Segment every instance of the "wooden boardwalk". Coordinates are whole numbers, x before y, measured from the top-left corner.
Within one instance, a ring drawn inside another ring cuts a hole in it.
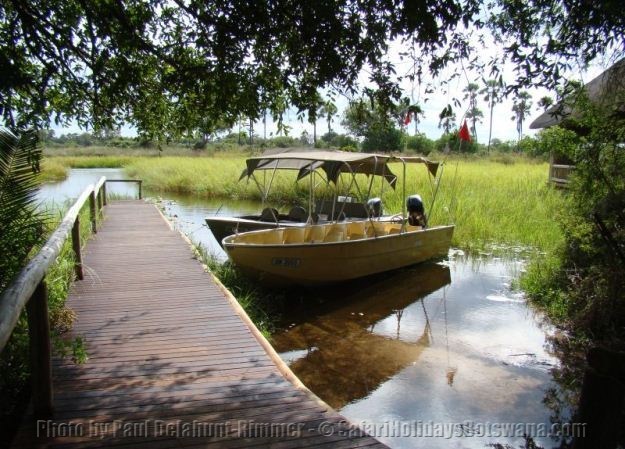
[[[180,234],[170,228],[155,206],[139,201],[122,201],[106,206],[103,226],[88,244],[84,255],[85,279],[74,284],[67,304],[77,313],[71,336],[83,336],[89,360],[80,366],[67,359],[53,359],[54,419],[37,421],[27,418],[12,444],[16,448],[124,447],[129,448],[272,447],[281,448],[322,447],[327,448],[386,447],[347,423],[344,419],[301,385],[254,327],[235,301],[204,269]]]

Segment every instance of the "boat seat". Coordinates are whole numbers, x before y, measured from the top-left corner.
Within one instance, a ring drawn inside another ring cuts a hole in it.
[[[324,242],[339,242],[344,240],[344,233],[340,231],[336,230],[330,230],[326,236],[325,237]]]
[[[360,239],[364,238],[366,235],[366,222],[362,221],[358,221],[356,222],[352,222],[347,225],[347,238],[351,240]]]
[[[323,242],[325,237],[326,231],[326,227],[321,225],[313,225],[308,228],[307,234],[304,240],[311,243],[316,243]]]
[[[276,229],[263,233],[259,233],[259,235],[262,235],[264,245],[265,244],[283,244],[283,229]]]
[[[335,242],[344,240],[346,235],[347,223],[334,223],[330,228],[323,242]]]
[[[299,206],[295,206],[290,209],[290,210],[288,214],[288,219],[297,222],[302,222],[302,223],[307,221],[308,215],[306,211],[303,207]]]
[[[291,228],[288,228],[283,231],[283,244],[290,244],[303,243],[305,238],[305,229],[302,227],[295,227]]]

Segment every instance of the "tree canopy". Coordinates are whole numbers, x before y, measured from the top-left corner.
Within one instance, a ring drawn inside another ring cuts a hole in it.
[[[579,56],[582,63],[608,51],[624,52],[625,21],[620,1],[588,2],[584,0],[493,0],[487,5],[478,0],[434,0],[391,2],[380,0],[322,0],[311,2],[276,0],[206,2],[198,0],[89,0],[3,0],[0,4],[0,112],[5,124],[12,128],[48,126],[50,119],[60,122],[76,119],[80,125],[96,129],[115,127],[127,121],[147,136],[167,137],[198,129],[207,134],[215,127],[234,122],[242,115],[256,120],[269,109],[277,120],[290,104],[307,113],[315,108],[318,89],[332,89],[349,95],[355,92],[362,68],[368,72],[377,104],[390,106],[402,96],[397,83],[403,76],[414,77],[423,69],[435,75],[450,63],[473,58],[471,32],[489,28],[505,48],[505,56],[519,67],[517,85],[530,83],[547,85],[556,82],[568,59]],[[402,38],[419,70],[399,75],[388,56],[389,41]],[[497,71],[502,61],[491,61],[491,71]]]

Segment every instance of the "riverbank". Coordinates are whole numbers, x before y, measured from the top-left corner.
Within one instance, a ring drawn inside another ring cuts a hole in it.
[[[566,205],[566,197],[546,184],[547,164],[536,160],[508,155],[497,155],[487,158],[448,158],[444,168],[443,178],[434,202],[432,185],[424,167],[409,167],[406,194],[420,193],[430,211],[430,223],[456,223],[456,228],[452,244],[467,251],[501,253],[531,250],[550,253],[560,245],[563,237],[555,218]],[[248,152],[218,152],[210,156],[130,156],[122,155],[45,157],[42,178],[51,180],[63,175],[68,168],[88,168],[95,167],[124,168],[129,177],[142,179],[144,188],[154,194],[169,193],[187,194],[205,198],[244,199],[260,199],[260,194],[254,182],[238,181]],[[294,173],[281,173],[276,176],[270,195],[270,202],[278,206],[306,203],[308,187],[306,182],[296,183]],[[382,197],[386,213],[400,212],[404,201],[401,189],[394,191],[386,185]],[[391,169],[399,176],[401,185],[402,167],[398,164]]]

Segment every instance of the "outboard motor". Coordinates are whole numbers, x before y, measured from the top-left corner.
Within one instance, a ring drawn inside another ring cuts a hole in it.
[[[408,221],[410,225],[415,226],[420,226],[425,228],[427,225],[427,219],[423,202],[421,197],[417,194],[408,197],[406,201],[406,205],[408,213]]]
[[[366,204],[367,210],[369,217],[380,217],[382,214],[383,210],[382,205],[382,201],[380,198],[376,197],[368,200]]]

